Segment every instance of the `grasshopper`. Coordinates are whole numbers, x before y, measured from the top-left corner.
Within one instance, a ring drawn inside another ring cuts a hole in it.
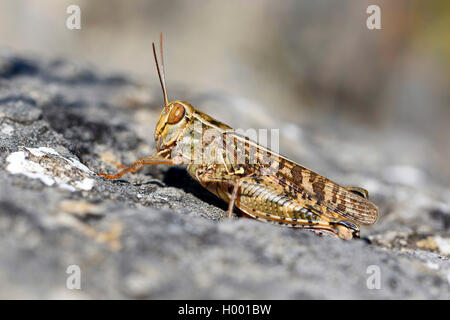
[[[115,179],[129,172],[133,173],[147,165],[161,164],[172,165],[187,165],[187,170],[192,177],[208,190],[228,203],[228,217],[232,217],[233,209],[237,208],[250,217],[260,220],[286,226],[308,229],[320,234],[325,231],[346,240],[359,237],[359,224],[374,224],[378,216],[378,208],[368,200],[368,193],[365,189],[356,187],[344,187],[258,144],[239,134],[229,126],[197,110],[189,103],[181,100],[169,101],[167,96],[161,33],[160,38],[160,52],[161,64],[159,63],[154,42],[152,43],[155,62],[164,98],[164,106],[157,123],[154,136],[157,150],[151,157],[141,159],[116,174],[98,173],[106,179]]]

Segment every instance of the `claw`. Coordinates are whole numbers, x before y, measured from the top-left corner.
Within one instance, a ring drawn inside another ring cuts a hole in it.
[[[99,176],[101,176],[106,179],[114,179],[115,175],[106,174],[106,173],[101,172],[96,174]]]
[[[335,226],[337,234],[339,237],[345,240],[349,240],[353,238],[360,238],[360,231],[358,226],[354,223],[346,220],[342,220],[342,221],[331,222],[330,224]]]

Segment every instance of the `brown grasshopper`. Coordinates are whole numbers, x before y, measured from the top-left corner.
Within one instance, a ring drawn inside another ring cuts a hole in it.
[[[157,152],[148,158],[142,158],[116,174],[111,175],[103,173],[98,174],[107,179],[115,179],[129,172],[133,173],[147,165],[159,164],[176,165],[186,165],[190,175],[204,187],[228,203],[228,217],[232,216],[233,209],[236,207],[249,216],[253,218],[286,226],[304,228],[319,232],[326,231],[346,240],[359,236],[359,224],[374,224],[378,216],[378,208],[368,200],[368,193],[365,189],[354,187],[343,187],[328,179],[260,145],[239,134],[230,127],[197,110],[187,102],[179,100],[169,102],[166,87],[161,33],[160,40],[161,66],[158,59],[154,42],[153,51],[158,74],[164,97],[164,106],[155,129],[155,139]]]

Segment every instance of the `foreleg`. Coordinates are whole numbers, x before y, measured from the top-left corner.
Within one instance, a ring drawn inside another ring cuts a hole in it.
[[[150,165],[160,164],[173,165],[178,165],[182,164],[182,159],[177,159],[179,158],[172,159],[158,158],[159,153],[155,153],[152,157],[146,158],[142,158],[133,163],[132,165],[122,170],[115,174],[109,174],[101,172],[97,174],[107,179],[116,179],[129,172],[134,173],[136,172],[145,166]]]

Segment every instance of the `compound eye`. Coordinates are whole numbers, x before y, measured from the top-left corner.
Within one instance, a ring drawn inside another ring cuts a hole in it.
[[[182,105],[177,103],[174,106],[170,112],[169,114],[168,121],[169,124],[175,124],[181,121],[183,118],[185,114],[185,109]]]

